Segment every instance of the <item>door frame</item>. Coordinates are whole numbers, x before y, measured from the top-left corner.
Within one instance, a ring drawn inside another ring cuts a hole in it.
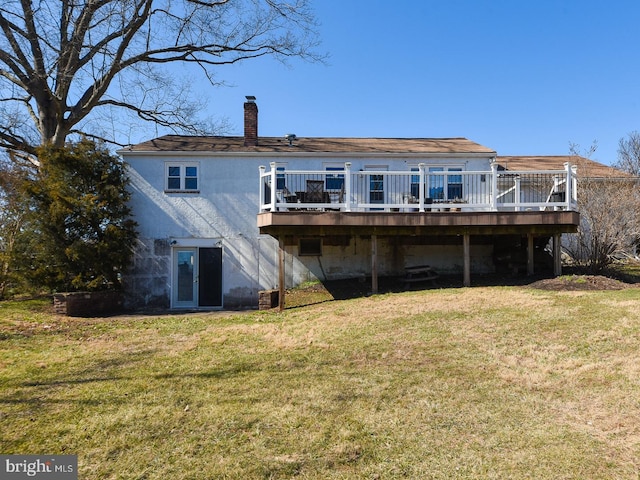
[[[197,266],[198,262],[197,255],[197,247],[178,247],[172,248],[171,257],[171,266],[172,268],[170,293],[171,301],[171,308],[180,309],[197,307]],[[178,263],[179,255],[184,252],[191,255],[191,273],[190,278],[184,280],[192,282],[191,289],[191,300],[180,300],[180,277],[181,277],[179,261]]]
[[[376,171],[385,172],[389,171],[389,165],[385,164],[376,165],[374,164],[369,164],[364,166],[364,171],[369,172]],[[380,204],[385,204],[387,201],[388,193],[387,188],[387,175],[382,175],[382,190],[381,190],[383,198]],[[372,195],[371,185],[372,177],[370,173],[367,177],[366,193],[367,197],[365,202],[372,205],[375,203],[371,201],[371,193]],[[384,208],[371,207],[370,210],[384,210]]]
[[[171,248],[170,257],[170,278],[169,287],[170,309],[191,309],[214,310],[224,308],[224,251],[222,239],[205,239],[183,238],[170,238],[170,244]],[[212,306],[200,306],[199,295],[199,250],[202,248],[218,248],[221,250],[220,271],[220,305]],[[194,259],[193,274],[194,280],[193,301],[188,303],[182,302],[178,302],[177,295],[177,280],[178,276],[177,267],[177,254],[181,251],[194,251]]]

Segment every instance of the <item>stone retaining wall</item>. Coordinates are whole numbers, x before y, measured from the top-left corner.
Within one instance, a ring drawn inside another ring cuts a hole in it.
[[[92,317],[109,315],[118,313],[123,310],[124,298],[122,292],[110,291],[101,291],[99,292],[74,292],[54,294],[54,311],[56,314],[76,317]]]
[[[279,290],[264,290],[259,292],[259,310],[267,310],[273,308],[278,307],[279,303]]]

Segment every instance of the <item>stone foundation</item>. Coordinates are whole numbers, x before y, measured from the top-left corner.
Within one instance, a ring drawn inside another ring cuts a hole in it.
[[[264,290],[259,292],[259,310],[267,310],[273,308],[278,307],[279,303],[279,290]]]
[[[74,292],[53,294],[54,312],[59,315],[63,315],[75,317],[92,317],[110,315],[123,311],[124,299],[122,292],[110,291],[102,291],[98,292]]]

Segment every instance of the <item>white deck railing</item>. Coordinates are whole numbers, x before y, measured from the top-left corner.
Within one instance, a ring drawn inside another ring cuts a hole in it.
[[[565,162],[563,170],[525,171],[499,171],[496,163],[491,163],[491,171],[431,171],[422,163],[415,171],[351,171],[351,163],[346,162],[343,170],[285,170],[271,162],[269,171],[264,166],[260,167],[260,211],[325,210],[381,212],[483,211],[576,210],[577,196],[576,167]]]

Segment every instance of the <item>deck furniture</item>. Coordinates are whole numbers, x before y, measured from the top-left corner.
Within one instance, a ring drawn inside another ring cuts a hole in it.
[[[404,278],[405,288],[409,288],[412,283],[421,282],[425,282],[430,281],[434,287],[436,285],[435,281],[440,276],[428,265],[417,266],[409,267],[405,268],[405,276]]]

